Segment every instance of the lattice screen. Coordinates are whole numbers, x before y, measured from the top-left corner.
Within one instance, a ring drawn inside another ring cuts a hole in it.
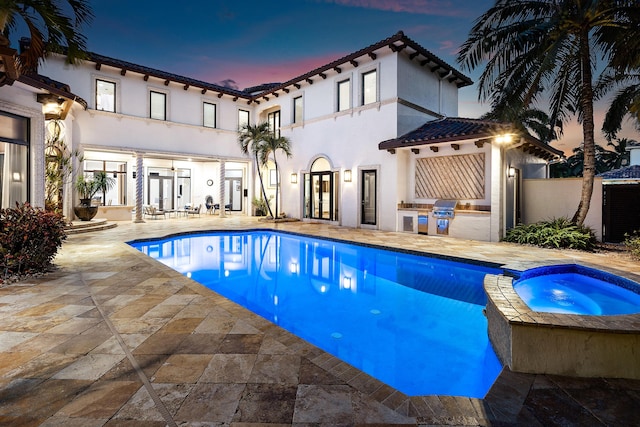
[[[485,199],[485,153],[476,154],[425,158],[417,159],[416,166],[416,198],[453,199],[459,200],[464,199]]]

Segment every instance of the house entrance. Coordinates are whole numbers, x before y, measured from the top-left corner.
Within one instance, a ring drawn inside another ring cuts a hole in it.
[[[377,170],[362,170],[361,175],[362,179],[361,180],[361,224],[368,225],[377,225]]]
[[[324,158],[318,158],[312,165],[310,173],[304,175],[304,194],[305,206],[304,217],[307,218],[333,221],[337,220],[338,202],[337,198],[338,190],[338,185],[337,172],[332,172],[328,160]]]
[[[147,204],[156,206],[161,210],[173,209],[173,196],[174,180],[173,176],[160,175],[160,172],[150,172],[148,179],[148,189],[149,187]]]

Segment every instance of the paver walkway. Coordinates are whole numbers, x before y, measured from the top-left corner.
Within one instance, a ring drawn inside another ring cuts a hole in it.
[[[265,228],[269,225],[242,217],[218,218],[205,215],[201,218],[180,218],[136,224],[122,221],[116,229],[69,237],[56,260],[58,270],[36,279],[0,287],[0,425],[99,426],[231,425],[235,426],[280,425],[518,425],[537,426],[560,425],[640,425],[640,381],[605,379],[580,379],[504,372],[484,400],[442,396],[408,397],[344,363],[243,308],[150,259],[122,242],[135,238],[154,237],[188,230]],[[640,267],[625,256],[536,249],[435,237],[351,229],[304,223],[280,223],[275,228],[335,238],[495,262],[502,264],[571,259],[637,274]]]

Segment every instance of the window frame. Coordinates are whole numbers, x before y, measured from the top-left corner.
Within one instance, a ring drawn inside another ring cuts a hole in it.
[[[243,124],[241,121],[241,117],[240,117],[242,113],[246,113],[247,118],[246,120],[246,124],[251,124],[250,119],[251,121],[250,110],[238,109],[237,119],[238,121],[238,128],[239,130],[242,128]]]
[[[168,93],[157,90],[151,89],[149,91],[149,118],[156,120],[164,121],[168,121]],[[154,95],[162,95],[164,98],[163,114],[163,118],[154,117],[153,103],[153,99]]]
[[[378,69],[374,68],[369,70],[365,71],[360,74],[360,90],[361,88],[360,102],[362,106],[371,104],[379,102],[379,86]],[[375,90],[374,97],[375,99],[368,101],[370,102],[365,102],[366,92],[365,81],[366,77],[372,75],[372,73],[375,77],[375,81],[373,86],[374,92]]]
[[[276,138],[280,137],[281,119],[281,110],[275,110],[267,113],[267,121],[269,125],[269,129]]]
[[[217,104],[212,102],[207,101],[203,101],[203,127],[212,128],[217,128]],[[213,126],[207,125],[206,116],[207,118],[206,110],[206,106],[208,105],[212,107],[213,107]]]
[[[297,124],[302,123],[304,120],[304,110],[303,97],[301,94],[300,96],[294,97],[293,100],[293,106],[292,110],[293,112],[292,123]],[[300,110],[299,113],[299,119],[298,116],[298,109]],[[299,106],[298,104],[299,101]]]
[[[117,112],[117,102],[118,98],[117,94],[118,88],[118,82],[108,79],[101,77],[97,77],[94,79],[95,83],[95,92],[94,94],[95,98],[94,102],[95,110],[98,111],[108,112],[115,113]],[[113,110],[101,109],[98,108],[98,86],[99,82],[113,85]]]
[[[341,112],[348,111],[352,109],[352,95],[351,77],[337,81],[336,86],[336,112]],[[346,83],[346,88],[347,106],[343,108],[341,104],[342,93],[342,89]]]

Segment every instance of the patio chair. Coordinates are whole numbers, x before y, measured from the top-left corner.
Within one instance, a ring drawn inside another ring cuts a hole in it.
[[[153,206],[144,206],[144,210],[143,212],[144,216],[147,216],[156,219],[160,217],[161,215],[164,220],[166,217],[166,212],[157,208]]]
[[[217,203],[213,205],[213,212],[211,213],[215,214],[216,211],[220,210],[220,205],[221,204]],[[225,212],[229,212],[231,208],[231,206],[230,204],[226,204],[225,207]]]
[[[205,199],[205,201],[206,213],[211,214],[213,213],[214,205],[213,201],[213,197],[211,195],[207,195]]]
[[[200,216],[201,208],[202,208],[202,204],[201,204],[196,208],[190,208],[186,210],[187,214],[187,216],[192,215],[196,215]]]

